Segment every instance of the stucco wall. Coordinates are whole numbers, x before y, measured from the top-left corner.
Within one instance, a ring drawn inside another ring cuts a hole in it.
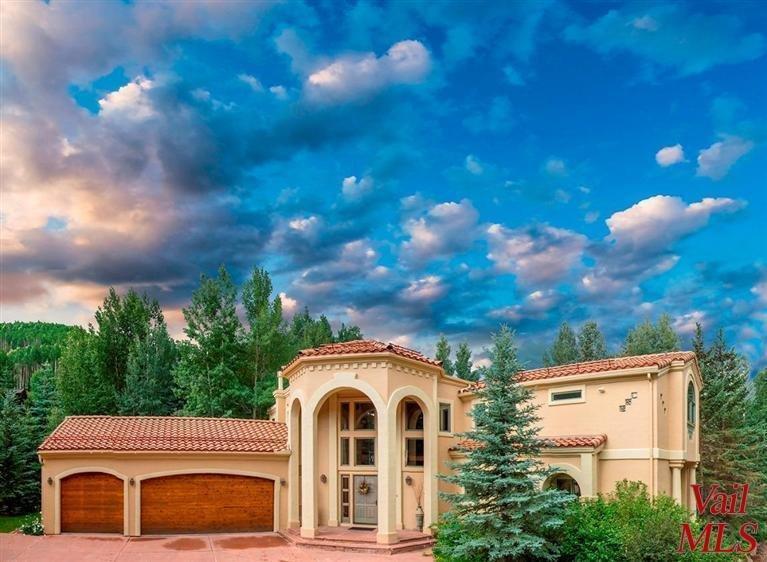
[[[166,475],[171,473],[196,472],[243,474],[275,478],[277,490],[276,515],[281,529],[287,526],[288,487],[280,483],[281,478],[287,482],[288,470],[288,456],[269,455],[271,456],[242,453],[224,455],[214,454],[175,453],[171,454],[103,453],[54,455],[49,453],[43,455],[42,477],[42,512],[43,524],[48,534],[56,533],[59,526],[56,517],[57,492],[59,488],[59,479],[75,471],[80,472],[105,471],[129,481],[133,477],[134,485],[127,484],[127,535],[138,535],[137,515],[140,505],[138,500],[141,479],[149,475]],[[53,484],[48,484],[48,478],[52,478]]]

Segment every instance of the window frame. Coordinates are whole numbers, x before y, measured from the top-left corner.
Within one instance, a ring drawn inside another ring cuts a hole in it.
[[[549,389],[548,396],[548,405],[553,406],[582,403],[586,402],[586,389],[585,385],[577,385],[573,386],[559,387]],[[580,392],[580,397],[575,398],[555,399],[555,395],[570,392],[576,392],[576,391]]]
[[[404,467],[408,469],[423,469],[425,465],[425,455],[426,457],[425,441],[423,436],[406,436],[404,444]],[[422,460],[421,464],[409,464],[409,441],[417,442],[421,441],[422,453]]]
[[[697,390],[692,380],[689,380],[688,383],[686,397],[686,418],[688,434],[688,438],[691,438],[694,433],[697,426],[698,417],[697,408]]]
[[[454,421],[453,417],[454,405],[452,401],[438,401],[438,412],[439,434],[447,436],[452,436],[453,434]],[[443,430],[442,423],[443,420],[442,415],[444,409],[446,409],[442,407],[446,407],[448,414],[447,420],[448,422],[448,428]]]
[[[353,452],[353,460],[354,462],[353,467],[377,467],[377,436],[354,435],[353,438],[354,445]],[[372,459],[374,461],[370,464],[361,464],[357,462],[359,453],[358,442],[361,440],[365,440],[372,441]]]

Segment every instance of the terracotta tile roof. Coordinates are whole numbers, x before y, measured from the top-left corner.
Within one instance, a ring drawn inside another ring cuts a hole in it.
[[[596,448],[606,443],[608,437],[604,434],[596,434],[592,435],[578,435],[560,436],[540,437],[543,447],[561,448],[574,447],[591,447]],[[459,441],[456,446],[450,448],[450,451],[464,451],[477,449],[478,445],[477,441],[467,440]]]
[[[355,354],[368,354],[391,353],[403,357],[436,366],[441,366],[441,362],[430,358],[417,351],[391,343],[386,343],[374,340],[356,340],[348,342],[328,344],[315,348],[301,350],[283,369],[292,364],[302,357],[310,357]]]
[[[119,451],[258,452],[275,452],[287,449],[287,426],[283,423],[264,420],[216,418],[164,417],[71,416],[66,418],[40,446],[40,451],[76,451],[80,450]]]
[[[675,361],[689,361],[695,358],[694,352],[688,351],[672,352],[612,358],[530,370],[520,371],[517,378],[520,382],[555,378],[581,374],[586,374],[635,368],[650,367],[665,368]],[[482,387],[484,383],[480,381],[461,390],[460,393],[470,393]]]

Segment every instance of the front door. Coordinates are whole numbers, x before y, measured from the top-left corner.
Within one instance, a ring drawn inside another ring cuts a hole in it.
[[[377,476],[373,475],[354,475],[354,490],[353,523],[361,525],[377,525]]]

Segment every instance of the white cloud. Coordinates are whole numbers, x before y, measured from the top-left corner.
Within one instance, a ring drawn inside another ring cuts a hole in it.
[[[401,297],[408,302],[416,302],[421,304],[430,303],[444,296],[447,290],[447,287],[438,276],[431,275],[411,282],[401,293]]]
[[[344,56],[309,75],[306,85],[309,97],[315,101],[330,102],[341,102],[373,94],[389,85],[400,84],[413,84],[421,82],[429,72],[431,65],[430,53],[423,44],[415,40],[406,40],[394,44],[385,55],[378,57],[373,53]]]
[[[275,97],[282,100],[287,99],[287,91],[285,87],[281,85],[270,86],[269,90]]]
[[[589,224],[596,222],[600,215],[599,211],[590,211],[586,213],[584,217],[584,221]]]
[[[546,225],[542,225],[529,228],[509,229],[499,224],[491,224],[486,231],[490,250],[488,257],[494,264],[498,271],[516,274],[521,284],[555,283],[563,279],[573,267],[579,263],[587,241],[586,237],[575,232]]]
[[[343,179],[342,184],[342,192],[345,197],[351,199],[359,198],[367,194],[373,190],[374,186],[374,181],[372,177],[366,175],[359,179],[355,176],[350,176]]]
[[[450,255],[469,248],[474,239],[474,233],[479,215],[469,200],[464,199],[459,202],[447,202],[435,205],[423,217],[410,219],[405,223],[404,228],[411,238],[402,244],[402,254],[405,260],[415,264],[442,256]]]
[[[282,305],[283,313],[290,317],[294,315],[298,308],[298,301],[290,297],[284,292],[280,292],[279,295]]]
[[[705,198],[698,202],[687,204],[679,197],[657,195],[641,201],[626,210],[615,213],[605,221],[610,231],[608,239],[614,242],[616,246],[624,250],[641,251],[664,249],[674,242],[706,225],[713,214],[734,212],[744,207],[744,202],[728,198]]]
[[[489,316],[493,318],[499,318],[515,324],[525,319],[540,319],[545,318],[548,312],[560,304],[563,298],[562,294],[556,290],[552,289],[546,290],[537,290],[527,294],[521,303],[489,311]]]
[[[251,75],[245,74],[239,74],[238,79],[248,85],[252,90],[256,92],[260,92],[264,91],[264,88],[260,81],[255,77]]]
[[[146,93],[156,85],[153,81],[140,76],[133,81],[108,94],[98,102],[100,107],[100,115],[108,119],[137,122],[144,121],[156,115],[152,102]]]
[[[743,156],[752,150],[755,145],[752,141],[733,135],[723,135],[722,140],[713,144],[709,147],[700,151],[697,160],[698,165],[697,172],[698,176],[708,177],[714,180],[722,179],[729,171],[732,166]]]
[[[657,163],[662,167],[667,167],[685,161],[684,151],[681,144],[676,144],[676,145],[664,147],[657,151],[655,158]]]

